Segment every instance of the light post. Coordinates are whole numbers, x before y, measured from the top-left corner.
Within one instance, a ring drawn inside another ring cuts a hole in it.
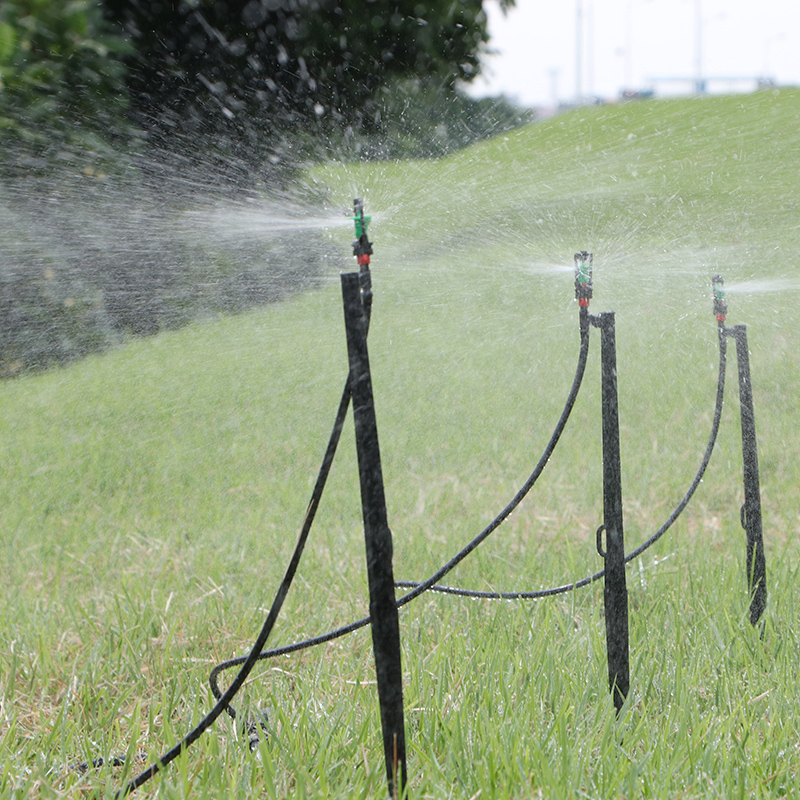
[[[695,16],[695,90],[696,94],[704,94],[706,89],[703,74],[703,67],[702,63],[703,57],[703,23],[702,0],[694,0]]]

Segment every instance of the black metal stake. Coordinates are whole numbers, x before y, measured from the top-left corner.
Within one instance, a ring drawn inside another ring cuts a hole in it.
[[[357,451],[360,479],[370,600],[369,607],[379,698],[387,779],[391,798],[397,797],[398,781],[405,791],[407,779],[399,621],[395,597],[392,560],[393,550],[392,536],[388,523],[366,337],[366,320],[358,273],[346,273],[341,275]]]
[[[614,311],[591,317],[592,324],[601,329],[602,430],[604,523],[597,531],[597,550],[605,562],[604,597],[609,687],[618,714],[629,691],[629,656],[628,603],[625,566],[621,480],[621,471]],[[606,535],[606,547],[601,546],[603,530]]]
[[[744,503],[741,509],[741,523],[746,532],[747,548],[747,580],[751,598],[750,609],[750,621],[754,626],[758,623],[766,607],[767,594],[765,558],[763,541],[757,446],[746,325],[740,324],[731,329],[726,329],[726,333],[735,339],[737,354],[741,427],[742,435]]]

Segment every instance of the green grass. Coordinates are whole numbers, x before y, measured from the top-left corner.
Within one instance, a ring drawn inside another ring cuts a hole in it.
[[[716,375],[716,325],[711,312],[710,276],[720,271],[730,287],[728,322],[749,324],[770,597],[763,640],[747,621],[738,408],[733,358],[717,451],[694,501],[670,533],[630,568],[632,693],[619,721],[607,694],[601,585],[538,603],[499,603],[423,596],[401,613],[411,796],[436,798],[617,797],[769,797],[796,794],[800,764],[797,615],[800,349],[793,311],[800,289],[797,132],[800,92],[786,90],[742,97],[650,102],[580,110],[499,137],[439,162],[332,164],[309,174],[339,209],[363,195],[373,219],[375,300],[370,351],[397,578],[424,578],[483,527],[511,497],[537,460],[564,402],[577,358],[577,316],[569,267],[578,248],[595,252],[595,311],[616,310],[626,538],[629,550],[655,530],[679,500],[699,464],[711,421]],[[323,289],[256,312],[194,324],[49,373],[0,384],[0,539],[5,590],[0,608],[0,798],[114,795],[126,770],[108,766],[81,776],[68,766],[97,755],[144,751],[154,759],[181,737],[212,704],[205,677],[214,662],[247,652],[291,553],[347,370],[338,276],[333,269]],[[222,720],[172,767],[137,794],[162,797],[379,797],[385,794],[370,638],[364,631],[325,647],[265,663],[247,685],[241,706],[269,707],[273,733],[254,758],[229,722]],[[569,427],[538,485],[512,519],[451,575],[451,582],[476,588],[536,588],[570,580],[599,568],[593,533],[602,520],[598,336],[594,333],[588,372]],[[280,645],[325,631],[366,613],[367,593],[352,425],[348,425],[306,555],[270,644]],[[338,234],[347,270],[349,233]]]

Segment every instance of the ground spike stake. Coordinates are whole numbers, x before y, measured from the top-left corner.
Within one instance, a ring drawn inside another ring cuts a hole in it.
[[[614,312],[605,312],[591,318],[591,323],[601,330],[602,431],[604,523],[597,532],[597,549],[605,563],[604,598],[609,688],[618,714],[629,692],[629,656],[628,601],[625,566],[621,481],[621,472]],[[602,533],[605,532],[606,548],[602,547]]]
[[[341,274],[344,310],[362,504],[370,601],[369,606],[380,708],[387,781],[391,798],[397,798],[398,784],[405,790],[407,779],[399,621],[395,595],[392,559],[393,550],[392,535],[388,524],[366,338],[366,318],[358,272]]]
[[[746,534],[746,567],[748,588],[750,595],[750,621],[755,627],[765,611],[767,598],[766,571],[763,537],[759,473],[751,377],[746,325],[739,324],[732,328],[725,326],[727,307],[724,297],[724,281],[720,275],[715,275],[712,280],[715,313],[722,334],[733,338],[736,343],[742,444],[744,501],[740,512],[741,522]]]
[[[751,599],[750,608],[750,620],[753,625],[757,624],[765,610],[767,593],[765,557],[764,553],[757,448],[746,325],[740,324],[734,327],[733,336],[736,344],[738,371],[741,427],[742,435],[744,502],[741,511],[742,525],[746,532],[747,548],[747,580]]]

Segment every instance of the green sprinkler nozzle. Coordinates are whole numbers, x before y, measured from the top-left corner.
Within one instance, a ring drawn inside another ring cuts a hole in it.
[[[717,321],[721,323],[725,322],[727,310],[727,304],[724,297],[724,281],[722,276],[717,274],[712,277],[713,299],[713,308]]]
[[[354,201],[354,216],[349,218],[355,222],[355,233],[357,238],[360,238],[362,235],[367,233],[368,225],[371,219],[371,216],[365,216],[363,208],[363,200],[356,198]]]
[[[353,244],[353,254],[357,259],[359,265],[368,265],[370,262],[370,256],[373,252],[372,248],[372,244],[368,239],[367,228],[372,216],[364,216],[363,201],[357,198],[354,201],[354,216],[349,218],[354,221],[357,240]]]
[[[575,263],[575,296],[581,308],[587,308],[591,299],[593,290],[592,271],[592,264],[593,258],[592,253],[585,251],[580,251],[574,255]]]

